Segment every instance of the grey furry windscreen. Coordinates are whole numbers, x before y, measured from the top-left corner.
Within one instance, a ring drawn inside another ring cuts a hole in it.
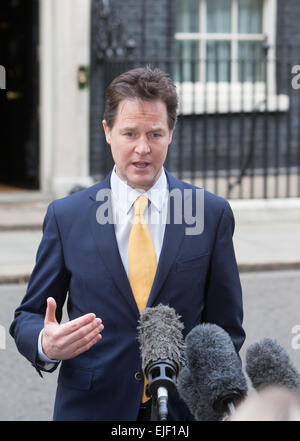
[[[275,339],[266,338],[259,342],[250,345],[246,353],[246,371],[255,389],[260,389],[263,387],[270,385],[274,385],[286,387],[300,392],[300,376],[293,364],[287,352]]]
[[[237,354],[229,334],[223,329],[215,324],[203,323],[192,329],[185,339],[185,355],[186,365],[179,374],[177,386],[179,394],[185,402],[197,421],[216,421],[221,419],[224,412],[215,408],[215,405],[222,397],[235,391],[242,396],[246,396],[248,388],[246,379],[242,371],[241,362]]]
[[[138,328],[138,340],[140,345],[140,349],[142,361],[142,368],[145,369],[149,363],[158,360],[170,360],[175,362],[179,369],[184,365],[184,341],[182,333],[184,326],[175,310],[167,305],[158,304],[158,306],[145,308],[140,318]]]

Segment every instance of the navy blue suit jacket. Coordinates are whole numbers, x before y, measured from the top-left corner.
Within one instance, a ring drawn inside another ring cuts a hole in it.
[[[131,421],[136,420],[142,395],[143,383],[135,374],[142,371],[137,335],[139,313],[119,253],[113,225],[109,223],[102,225],[96,220],[97,209],[102,202],[96,199],[98,190],[110,187],[110,174],[101,182],[85,190],[50,203],[43,225],[43,237],[37,253],[36,263],[30,279],[25,297],[16,311],[10,331],[20,352],[32,363],[39,372],[44,369],[37,359],[37,341],[44,322],[47,296],[55,297],[57,305],[57,320],[61,321],[62,309],[67,296],[67,309],[70,320],[91,312],[102,319],[104,325],[103,338],[88,351],[72,359],[61,362],[54,411],[54,420],[100,420]],[[246,336],[242,328],[242,301],[241,288],[232,241],[234,222],[232,211],[227,201],[205,191],[204,208],[204,231],[198,235],[186,235],[185,223],[174,222],[174,206],[170,203],[170,221],[166,226],[163,245],[156,275],[147,306],[154,306],[160,303],[167,304],[176,310],[184,324],[184,336],[200,322],[216,323],[229,333],[238,352]],[[185,405],[177,395],[169,399],[169,417],[174,420],[187,420],[192,418]],[[184,195],[184,189],[194,197],[196,187],[180,181],[166,172],[170,191],[176,188]]]

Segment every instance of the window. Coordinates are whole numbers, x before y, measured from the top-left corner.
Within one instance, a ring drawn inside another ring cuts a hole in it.
[[[268,106],[272,106],[272,100],[270,94],[275,93],[275,83],[274,38],[276,19],[276,0],[176,0],[177,14],[175,40],[176,38],[176,59],[175,78],[180,94],[184,98],[181,103],[181,112],[187,113],[204,111],[204,99],[200,100],[199,96],[206,94],[206,111],[241,111],[243,106],[244,110],[264,110],[264,105],[259,106],[268,85]],[[284,97],[281,104],[286,108],[286,101]],[[216,93],[221,100],[216,100]]]

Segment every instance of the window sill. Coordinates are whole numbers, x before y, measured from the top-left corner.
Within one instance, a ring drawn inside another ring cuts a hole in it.
[[[274,92],[268,90],[266,93],[265,83],[237,83],[233,84],[225,83],[199,83],[185,82],[176,84],[179,97],[179,115],[206,114],[219,114],[257,112],[285,112],[289,110],[289,96],[282,94],[278,95]]]

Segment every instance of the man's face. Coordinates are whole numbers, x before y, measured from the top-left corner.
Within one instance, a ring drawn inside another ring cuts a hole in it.
[[[124,181],[133,188],[147,191],[158,179],[162,171],[162,167],[166,157],[169,145],[172,139],[172,135],[173,131],[168,128],[166,104],[161,100],[145,101],[127,98],[119,103],[117,115],[114,124],[112,128],[108,127],[104,119],[103,124],[107,143],[110,144],[113,158],[116,166],[116,172],[119,178]]]

